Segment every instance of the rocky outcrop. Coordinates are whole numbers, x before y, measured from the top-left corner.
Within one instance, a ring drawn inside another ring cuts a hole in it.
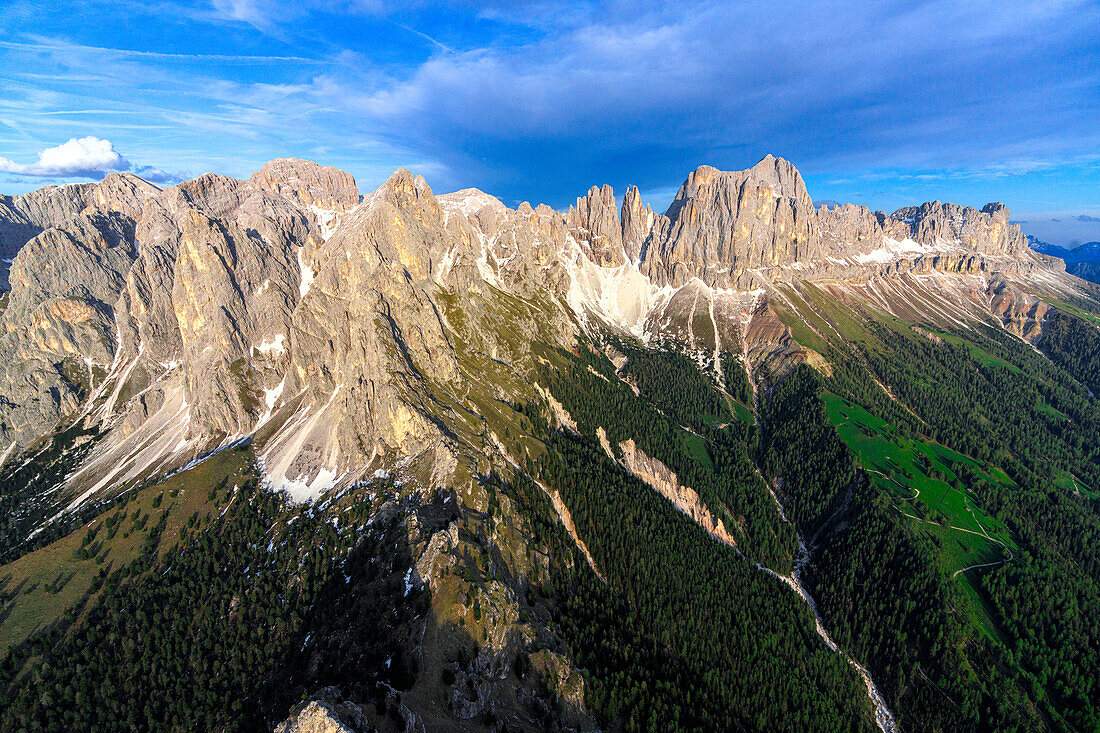
[[[726,529],[721,519],[716,519],[695,490],[680,483],[676,473],[671,471],[664,463],[647,455],[636,446],[633,440],[629,439],[618,444],[622,455],[622,463],[625,468],[652,487],[681,511],[690,517],[716,539],[735,547],[737,542]]]
[[[648,248],[644,272],[659,285],[669,284],[677,288],[696,276],[711,287],[732,287],[738,273],[746,269],[812,259],[820,255],[820,239],[817,235],[817,220],[812,201],[797,170],[787,161],[767,156],[751,169],[734,173],[723,172],[709,166],[702,166],[694,171],[683,184],[665,215],[668,221],[667,229],[662,226],[659,239]]]
[[[275,733],[363,733],[375,729],[369,723],[365,714],[357,705],[345,703],[340,706],[343,710],[337,710],[337,705],[325,700],[311,700],[300,710],[293,714],[286,720],[275,726]]]
[[[346,211],[359,203],[360,195],[354,178],[349,174],[333,167],[319,165],[310,161],[295,159],[277,159],[268,163],[251,177],[250,182],[259,189],[271,191],[281,196],[292,200],[305,207],[315,206],[326,209]]]
[[[372,455],[414,455],[433,448],[440,436],[438,428],[416,403],[418,395],[432,384],[445,386],[458,378],[458,366],[437,307],[430,297],[432,262],[443,257],[443,215],[425,180],[402,170],[395,173],[372,197],[350,214],[346,223],[302,266],[307,271],[287,335],[289,361],[282,393],[302,396],[312,415],[300,430],[278,438],[266,454],[271,468],[291,481],[331,473],[361,472]]]
[[[585,196],[577,199],[575,207],[571,206],[565,217],[571,234],[578,242],[583,242],[586,246],[590,257],[598,266],[609,267],[625,263],[626,257],[623,247],[623,228],[620,221],[613,191],[609,185],[601,187],[593,186]]]
[[[61,417],[76,410],[98,377],[112,362],[116,345],[115,306],[135,257],[133,217],[159,189],[130,175],[112,174],[96,185],[53,187],[12,199],[9,211],[15,211],[38,233],[19,250],[10,266],[11,291],[0,325],[0,442],[22,446],[49,431]]]
[[[989,307],[993,316],[999,320],[1005,329],[1022,339],[1034,345],[1042,337],[1045,320],[1052,307],[1034,295],[1025,292],[1002,277],[997,277],[989,286]]]
[[[68,225],[83,215],[87,218],[121,216],[125,223],[132,224],[140,212],[142,202],[160,190],[155,186],[129,173],[112,173],[96,184],[69,184],[62,186],[49,186],[23,195],[11,197],[0,195],[0,289],[9,289],[8,268],[18,251],[29,241],[49,229]]]
[[[614,193],[607,187],[590,190],[567,215],[575,237],[585,242],[595,263],[606,266],[621,264],[616,245],[621,242],[626,260],[640,260],[640,269],[655,286],[681,287],[695,277],[712,288],[754,289],[770,278],[850,277],[852,272],[886,264],[905,267],[923,259],[933,268],[953,260],[934,260],[947,254],[975,256],[976,263],[967,266],[993,269],[984,260],[995,260],[998,268],[1018,259],[1027,259],[1026,242],[1018,226],[1009,224],[1007,207],[999,203],[988,204],[981,210],[937,202],[904,208],[890,215],[852,204],[815,209],[799,172],[786,160],[767,156],[751,169],[727,173],[705,165],[690,173],[663,217],[642,208],[635,188],[628,189],[623,201],[619,235],[613,232],[616,222],[609,205]],[[593,245],[591,232],[598,229],[603,247]]]
[[[344,215],[359,203],[360,197],[354,178],[350,174],[335,168],[297,159],[277,159],[266,164],[261,170],[254,173],[250,180],[254,187],[272,192],[296,203],[311,213],[321,231],[322,236],[325,240],[337,229]]]
[[[0,253],[4,258],[11,259],[25,243],[46,229],[66,222],[76,217],[85,207],[85,200],[94,184],[77,184],[79,185],[50,186],[19,196],[0,196]]]
[[[891,218],[894,223],[910,223],[909,234],[914,241],[927,245],[946,243],[959,246],[970,252],[990,254],[1017,254],[1027,248],[1026,239],[1017,225],[1009,225],[1009,210],[1002,202],[991,203],[979,210],[950,203],[942,204],[937,200],[917,207],[907,207],[894,212]]]
[[[873,251],[879,247],[886,232],[884,227],[887,223],[887,217],[881,212],[872,212],[868,207],[846,203],[832,208],[822,207],[818,210],[819,225],[818,229],[824,251],[838,254],[848,251]]]
[[[628,259],[633,262],[638,261],[643,257],[645,244],[654,226],[654,214],[649,205],[642,205],[638,188],[631,185],[624,194],[621,212],[622,240],[624,250]]]

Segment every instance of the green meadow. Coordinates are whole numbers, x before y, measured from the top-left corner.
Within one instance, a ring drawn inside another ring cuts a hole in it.
[[[1002,470],[983,464],[934,442],[926,442],[906,437],[893,426],[854,404],[832,393],[825,393],[823,398],[830,421],[863,467],[868,471],[874,484],[894,499],[898,512],[910,519],[936,549],[944,571],[957,578],[964,593],[972,603],[973,616],[990,636],[993,631],[977,587],[977,576],[983,570],[972,566],[1005,561],[1017,548],[1005,526],[984,511],[963,484],[956,470],[964,464],[989,482],[1007,484],[1009,480]]]

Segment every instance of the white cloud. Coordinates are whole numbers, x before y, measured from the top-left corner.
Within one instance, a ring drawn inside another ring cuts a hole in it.
[[[0,171],[28,176],[47,177],[87,177],[98,178],[109,172],[131,170],[131,164],[116,151],[110,141],[91,136],[81,138],[73,138],[63,144],[40,151],[36,163],[22,164],[0,156]]]
[[[136,166],[115,150],[111,141],[91,136],[81,138],[73,138],[58,146],[41,151],[35,163],[22,164],[0,156],[0,171],[31,177],[54,178],[89,178],[98,179],[112,172],[130,172],[151,182],[159,184],[174,184],[188,177],[184,172],[167,171],[148,165]]]

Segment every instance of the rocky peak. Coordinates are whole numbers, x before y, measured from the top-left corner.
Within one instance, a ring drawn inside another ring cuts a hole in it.
[[[291,158],[271,160],[251,177],[250,182],[259,188],[269,190],[294,201],[307,208],[315,207],[327,210],[346,211],[358,204],[360,199],[356,182],[350,174],[333,167],[320,165],[311,161]]]
[[[102,417],[126,412],[127,431],[163,409],[159,425],[168,425],[157,460],[183,460],[172,449],[183,441],[191,449],[263,427],[280,433],[262,453],[270,476],[303,495],[363,470],[371,456],[413,455],[442,449],[448,437],[417,405],[430,390],[462,382],[454,344],[455,327],[437,301],[440,286],[480,309],[498,291],[595,314],[641,330],[655,307],[658,289],[699,279],[711,287],[750,290],[779,277],[850,276],[856,278],[929,253],[905,239],[945,240],[958,259],[981,260],[968,252],[1010,251],[1019,234],[1001,203],[975,209],[934,202],[888,215],[850,204],[816,212],[800,175],[788,161],[769,156],[747,170],[732,173],[701,165],[687,177],[666,217],[643,205],[637,187],[627,189],[619,209],[611,186],[592,187],[565,215],[544,205],[519,204],[514,210],[472,188],[436,198],[425,179],[400,168],[362,203],[348,174],[306,161],[273,160],[245,182],[211,173],[163,191],[131,174],[110,175],[98,184],[49,188],[20,197],[0,198],[0,235],[19,239],[8,310],[1,315],[0,361],[14,367],[0,378],[0,438],[23,447],[86,400],[56,366],[70,357],[106,373]],[[483,340],[481,351],[506,364],[521,358],[514,345],[472,326],[461,338]],[[566,344],[577,323],[555,317],[537,325]],[[696,282],[682,296],[704,305],[710,297]],[[640,266],[610,269],[630,260]]]
[[[622,241],[627,257],[634,261],[640,260],[644,243],[654,225],[654,215],[649,205],[642,206],[639,190],[636,186],[630,186],[624,195],[621,213],[622,233]]]
[[[491,237],[496,232],[509,210],[499,199],[476,188],[467,188],[447,194],[437,196],[436,200],[448,217],[452,214],[466,217],[477,224],[485,235]]]
[[[95,183],[56,186],[48,186],[22,195],[0,197],[0,256],[10,260],[24,244],[45,230],[71,220],[83,211]]]
[[[778,158],[768,154],[747,172],[748,177],[771,188],[777,196],[798,200],[802,203],[810,198],[802,176],[793,164],[782,158]]]
[[[400,168],[393,173],[381,187],[375,191],[371,198],[375,200],[383,198],[399,208],[416,207],[423,204],[428,203],[438,209],[438,204],[430,187],[423,177],[412,173],[406,169]]]
[[[27,221],[43,229],[58,225],[75,217],[86,207],[88,198],[96,184],[89,183],[85,184],[69,184],[57,186],[49,186],[12,198],[12,206],[21,213]]]
[[[222,217],[238,208],[251,192],[245,182],[229,177],[211,173],[207,173],[166,190],[162,201],[171,209],[195,209],[210,217]]]
[[[660,282],[680,286],[695,276],[712,286],[730,287],[745,269],[769,266],[810,259],[820,254],[820,240],[817,234],[817,215],[800,175],[790,162],[768,155],[752,168],[737,172],[724,172],[710,166],[700,166],[684,181],[667,213],[671,222],[647,268],[648,274]]]
[[[677,217],[683,206],[700,194],[702,190],[707,188],[724,173],[710,165],[701,165],[692,171],[681,185],[673,201],[664,214],[671,218]]]
[[[854,246],[860,250],[876,249],[881,243],[885,224],[888,218],[881,212],[872,212],[868,207],[849,203],[830,208],[823,206],[818,210],[819,229],[824,251],[840,254]]]
[[[105,212],[118,212],[136,220],[140,214],[144,203],[162,192],[161,188],[139,177],[129,173],[111,173],[93,187],[87,199],[87,205]]]
[[[578,242],[586,243],[590,249],[592,260],[602,266],[615,266],[624,263],[622,234],[622,230],[613,190],[608,184],[601,187],[593,186],[586,195],[577,199],[575,206],[570,207],[566,217],[570,233]]]
[[[1002,202],[989,202],[981,210],[982,213],[990,215],[996,219],[1006,222],[1009,220],[1009,208]]]

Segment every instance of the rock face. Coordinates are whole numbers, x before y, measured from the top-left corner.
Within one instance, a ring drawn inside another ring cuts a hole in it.
[[[896,222],[911,222],[911,237],[917,242],[928,245],[934,245],[941,242],[957,243],[970,252],[997,254],[1015,254],[1026,248],[1026,240],[1017,225],[1009,225],[1009,209],[1000,202],[987,204],[982,210],[934,201],[920,206],[900,209],[891,218]]]
[[[339,224],[342,215],[358,204],[360,200],[358,189],[352,176],[344,171],[328,166],[321,166],[309,161],[294,159],[278,159],[268,163],[249,180],[255,187],[266,190],[293,201],[313,214],[324,238],[328,238]]]
[[[633,186],[627,189],[623,199],[621,218],[622,234],[622,241],[627,257],[632,261],[639,261],[643,254],[643,248],[654,224],[654,214],[649,205],[642,205],[638,188]]]
[[[0,196],[0,251],[4,258],[11,259],[23,244],[49,227],[59,225],[76,217],[85,207],[85,200],[93,184],[50,186],[24,195],[12,197]]]
[[[181,468],[223,447],[249,440],[268,484],[295,499],[332,507],[350,485],[378,480],[381,503],[369,524],[392,528],[380,550],[393,575],[377,582],[413,604],[412,589],[430,588],[414,618],[393,640],[448,651],[419,689],[388,690],[384,714],[332,691],[315,691],[275,729],[281,733],[340,733],[373,729],[435,729],[521,716],[518,727],[597,728],[585,711],[586,684],[552,625],[523,605],[526,591],[550,584],[550,557],[530,543],[528,508],[516,493],[493,491],[485,476],[523,470],[542,444],[523,435],[534,413],[550,414],[561,431],[594,431],[608,455],[720,541],[733,546],[748,535],[730,506],[707,499],[629,438],[614,445],[577,410],[574,417],[543,386],[556,353],[600,346],[619,372],[593,371],[598,378],[626,380],[627,348],[611,348],[607,335],[684,352],[712,382],[755,408],[755,397],[800,362],[827,372],[842,337],[824,311],[849,304],[890,312],[913,323],[965,327],[976,320],[993,323],[1034,344],[1050,312],[1043,298],[1079,287],[1058,261],[1029,251],[1000,203],[978,210],[934,202],[888,214],[849,204],[815,210],[800,174],[788,162],[770,156],[749,170],[731,173],[704,166],[691,173],[664,215],[655,214],[630,187],[618,207],[611,187],[592,188],[565,213],[524,203],[513,208],[474,188],[437,196],[423,178],[401,169],[364,198],[347,173],[301,160],[275,160],[245,181],[211,174],[163,190],[127,174],[0,200],[0,242],[11,251],[10,290],[0,301],[0,461],[21,461],[47,436],[76,423],[87,429],[77,466],[28,523]],[[554,483],[534,479],[585,562],[600,576],[603,556]],[[557,700],[531,718],[517,707],[550,692]],[[408,564],[395,565],[389,554],[399,537],[409,544]],[[520,658],[529,659],[532,676],[516,671]],[[441,663],[455,683],[435,675]]]
[[[307,702],[298,706],[288,718],[274,727],[274,733],[367,733],[378,729],[372,723],[370,714],[360,705],[341,699],[336,688],[329,687],[320,690]]]
[[[578,241],[587,244],[589,255],[597,265],[605,267],[621,265],[626,259],[623,247],[623,229],[619,219],[613,191],[610,186],[605,185],[601,188],[593,186],[585,197],[578,198],[575,207],[571,207],[566,215],[571,235]]]
[[[310,701],[303,710],[275,727],[275,733],[358,733],[363,729],[352,727],[344,723],[338,714],[330,705],[316,701]]]
[[[271,191],[307,207],[314,206],[345,211],[358,204],[360,199],[359,192],[354,179],[350,174],[329,166],[321,166],[309,161],[294,159],[278,159],[268,163],[251,177],[250,182],[258,188]]]
[[[631,438],[619,444],[623,466],[629,471],[652,487],[681,511],[689,516],[715,538],[732,546],[736,546],[736,541],[725,527],[721,519],[716,519],[695,490],[682,484],[675,473],[660,461],[647,455],[637,447]],[[615,456],[608,450],[613,460]]]
[[[92,491],[178,465],[220,445],[252,435],[271,483],[301,500],[414,456],[436,480],[453,470],[470,437],[455,405],[466,405],[484,358],[520,373],[535,366],[531,341],[571,348],[579,328],[609,328],[643,338],[672,338],[704,354],[721,380],[720,352],[744,353],[757,364],[804,357],[767,303],[776,285],[807,280],[853,283],[848,290],[874,300],[890,287],[859,288],[858,283],[940,273],[977,276],[966,297],[1023,338],[1035,338],[1044,314],[1011,280],[1037,271],[1062,284],[1056,261],[1031,252],[1001,203],[975,209],[933,202],[887,214],[849,204],[816,210],[796,168],[770,155],[748,170],[726,173],[705,165],[689,174],[665,215],[655,215],[632,186],[618,207],[611,187],[594,187],[563,215],[544,205],[510,208],[475,188],[436,197],[424,179],[402,170],[364,199],[349,174],[304,160],[274,160],[246,181],[208,174],[163,191],[129,174],[112,174],[99,183],[58,187],[0,200],[0,245],[12,256],[8,303],[0,318],[0,448],[12,455],[59,427],[82,417],[102,427],[109,435],[79,478]]]
[[[99,371],[111,363],[115,352],[114,308],[136,256],[134,245],[134,216],[158,188],[127,174],[112,174],[96,185],[54,187],[6,200],[3,217],[20,221],[14,228],[2,227],[5,241],[31,234],[11,263],[9,277],[12,290],[0,324],[0,380],[3,402],[0,406],[0,439],[6,447],[25,444],[50,430],[61,416],[75,411]]]
[[[683,184],[665,215],[667,222],[658,241],[647,250],[646,272],[656,282],[677,287],[697,276],[710,286],[729,287],[735,274],[746,269],[812,259],[820,255],[820,241],[817,235],[817,220],[812,201],[797,170],[786,161],[768,156],[751,169],[735,173],[723,172],[709,166],[702,166],[694,171]]]
[[[868,207],[848,203],[831,208],[821,207],[818,212],[819,231],[824,251],[840,253],[849,248],[858,251],[870,251],[879,247],[886,232],[884,228],[888,218],[881,212],[872,212]],[[903,232],[899,231],[900,238],[905,239]]]

